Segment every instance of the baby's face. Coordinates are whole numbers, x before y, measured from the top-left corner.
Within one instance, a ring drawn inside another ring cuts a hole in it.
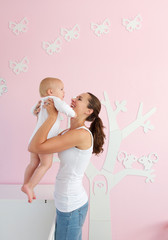
[[[64,90],[64,84],[60,81],[61,82],[56,83],[52,90],[53,90],[53,96],[55,96],[61,99],[62,101],[64,98],[65,93]]]

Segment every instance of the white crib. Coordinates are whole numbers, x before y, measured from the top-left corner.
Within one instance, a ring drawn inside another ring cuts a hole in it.
[[[54,217],[51,229],[49,235],[48,240],[54,240],[55,226],[55,217]]]
[[[37,200],[34,200],[31,204],[27,202],[26,195],[20,191],[21,185],[0,185],[0,239],[5,240],[31,240],[54,240],[55,222],[55,207],[53,197],[54,185],[37,185],[36,192]]]

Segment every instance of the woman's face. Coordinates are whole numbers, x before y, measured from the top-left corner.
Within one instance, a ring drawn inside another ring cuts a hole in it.
[[[89,103],[89,99],[90,97],[88,93],[83,93],[74,98],[72,98],[71,102],[71,106],[75,112],[76,112],[77,116],[86,115],[86,117],[87,119],[87,116],[91,114],[88,113],[90,113],[90,109],[87,107]]]

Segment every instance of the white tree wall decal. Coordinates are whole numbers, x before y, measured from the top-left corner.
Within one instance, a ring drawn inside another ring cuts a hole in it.
[[[113,110],[107,93],[104,91],[104,99],[102,102],[106,109],[109,123],[109,133],[108,146],[106,158],[103,166],[101,170],[98,170],[91,162],[89,165],[86,172],[86,176],[88,177],[90,185],[90,199],[89,236],[89,240],[103,240],[101,239],[112,240],[111,225],[110,202],[110,193],[111,189],[125,177],[129,175],[133,175],[145,177],[146,182],[153,182],[154,178],[152,166],[158,159],[157,154],[152,153],[147,156],[143,156],[139,158],[128,154],[124,152],[119,152],[120,146],[123,139],[124,139],[138,128],[143,127],[145,133],[154,128],[151,126],[149,121],[145,122],[156,112],[156,108],[152,108],[150,111],[143,115],[142,113],[143,107],[143,103],[140,104],[137,117],[134,122],[133,122],[121,130],[118,125],[117,120],[117,114],[121,111],[127,111],[126,106],[126,101],[122,101],[120,104],[117,100],[116,103],[116,108],[117,109]],[[114,174],[114,168],[117,160],[122,161],[125,168],[118,173]],[[136,161],[144,166],[144,169],[136,169],[132,167],[132,162]]]

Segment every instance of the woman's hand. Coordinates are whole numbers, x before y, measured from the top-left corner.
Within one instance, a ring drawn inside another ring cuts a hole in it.
[[[41,102],[42,101],[39,101],[35,108],[33,112],[33,114],[37,117],[41,109],[40,110]]]
[[[43,107],[47,110],[49,116],[57,117],[58,113],[58,112],[55,107],[54,104],[53,99],[49,98],[50,99],[47,99],[44,103]]]

